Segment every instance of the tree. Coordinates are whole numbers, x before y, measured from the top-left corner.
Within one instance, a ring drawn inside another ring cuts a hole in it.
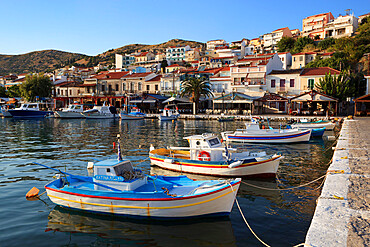
[[[293,54],[297,53],[302,52],[302,51],[306,45],[310,44],[314,45],[314,40],[306,36],[304,37],[302,37],[298,38],[292,51]]]
[[[328,95],[339,99],[339,101],[343,101],[348,97],[349,97],[353,96],[356,90],[356,89],[355,85],[350,81],[352,81],[350,76],[349,76],[347,71],[342,71],[338,76],[334,75],[332,76],[330,72],[326,74],[324,78],[319,80],[319,82],[316,86],[320,92],[322,92]]]
[[[20,86],[18,85],[15,85],[11,86],[9,89],[8,87],[7,95],[10,97],[21,97],[21,95]]]
[[[278,48],[278,52],[287,52],[291,51],[294,47],[295,43],[296,42],[294,38],[285,36],[281,38],[281,39],[277,44]]]
[[[0,97],[7,97],[7,95],[6,90],[4,86],[0,86]]]
[[[318,48],[325,50],[334,45],[335,43],[335,39],[331,37],[326,39],[325,39],[319,42],[318,44]]]
[[[26,76],[25,82],[22,83],[20,87],[20,91],[23,98],[24,98],[28,101],[34,101],[36,97],[36,96],[43,97],[50,97],[52,91],[53,85],[49,78],[40,72],[39,74],[29,75]]]
[[[191,77],[189,78],[188,78],[182,82],[180,96],[182,97],[186,96],[190,96],[190,100],[194,103],[195,103],[195,115],[198,111],[198,107],[200,96],[213,97],[213,94],[211,90],[211,87],[208,80],[204,77],[200,78]]]

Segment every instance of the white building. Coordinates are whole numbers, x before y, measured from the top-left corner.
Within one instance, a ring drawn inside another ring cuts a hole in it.
[[[301,94],[301,79],[300,75],[303,69],[293,69],[289,70],[274,70],[269,73],[266,77],[266,90],[271,93],[274,93],[287,96],[289,95],[294,96]]]
[[[219,40],[215,40],[207,41],[207,48],[205,49],[209,50],[213,50],[217,48],[215,47],[221,47],[228,46],[228,44],[225,40],[221,39],[217,39]]]
[[[172,63],[173,62],[181,62],[185,60],[185,52],[191,50],[190,46],[188,45],[184,47],[168,47],[166,50],[166,59]]]
[[[277,50],[277,44],[281,39],[283,37],[292,37],[292,34],[288,27],[284,27],[286,28],[281,28],[273,31],[273,32],[265,34],[263,36],[264,51],[267,52],[276,52]]]
[[[331,21],[325,25],[326,38],[332,37],[333,38],[349,37],[353,35],[358,27],[358,18],[351,14],[352,15],[340,16]]]
[[[283,64],[283,69],[286,70],[291,68],[292,64],[292,54],[289,52],[281,52],[283,53],[278,53],[278,55]]]

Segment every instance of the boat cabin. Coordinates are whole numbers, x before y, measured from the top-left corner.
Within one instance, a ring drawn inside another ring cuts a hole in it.
[[[67,109],[63,109],[63,111],[70,112],[83,112],[83,105],[79,104],[75,104],[71,105],[69,105],[69,106]]]
[[[146,176],[142,176],[140,170],[135,170],[129,160],[124,160],[110,159],[103,161],[94,164],[94,174],[93,181],[113,188],[125,191],[129,191],[134,190],[142,185],[146,184],[147,180]],[[94,186],[95,190],[109,190],[109,189],[99,185],[95,184]]]
[[[47,103],[43,103],[37,102],[35,103],[26,103],[20,104],[22,105],[18,108],[14,108],[17,110],[20,110],[35,111],[45,110],[48,109]]]
[[[218,161],[223,159],[222,155],[225,150],[225,148],[223,147],[221,142],[217,136],[213,134],[207,133],[206,134],[189,136],[190,137],[184,137],[184,139],[187,139],[189,143],[190,147],[190,159],[194,160],[213,161]]]
[[[166,107],[166,108],[163,109],[163,111],[162,115],[165,116],[170,116],[179,115],[179,111],[178,113],[177,109],[171,109]]]

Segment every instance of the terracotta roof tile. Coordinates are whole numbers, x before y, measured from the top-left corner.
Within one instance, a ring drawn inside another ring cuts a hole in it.
[[[321,75],[325,75],[329,73],[330,72],[332,74],[340,74],[340,71],[327,67],[320,67],[318,68],[306,68],[302,70],[301,76],[308,76]]]

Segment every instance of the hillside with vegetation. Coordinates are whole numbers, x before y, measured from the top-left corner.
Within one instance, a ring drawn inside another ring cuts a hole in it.
[[[134,44],[127,45],[116,49],[112,49],[96,56],[89,56],[81,54],[52,50],[37,51],[25,54],[17,55],[0,55],[0,75],[6,75],[12,73],[19,74],[29,72],[49,72],[61,67],[69,65],[85,66],[88,67],[97,65],[98,63],[105,62],[110,64],[115,62],[115,54],[127,54],[139,51],[143,52],[147,51],[160,52],[165,52],[166,47],[175,46],[184,46],[188,45],[191,47],[203,47],[206,45],[200,42],[177,39],[173,39],[164,43],[154,45]]]
[[[86,57],[85,55],[54,50],[45,50],[41,51],[37,51],[19,55],[0,55],[0,75],[6,75],[12,73],[18,74],[22,73],[33,72],[49,72],[53,70],[64,66]]]

